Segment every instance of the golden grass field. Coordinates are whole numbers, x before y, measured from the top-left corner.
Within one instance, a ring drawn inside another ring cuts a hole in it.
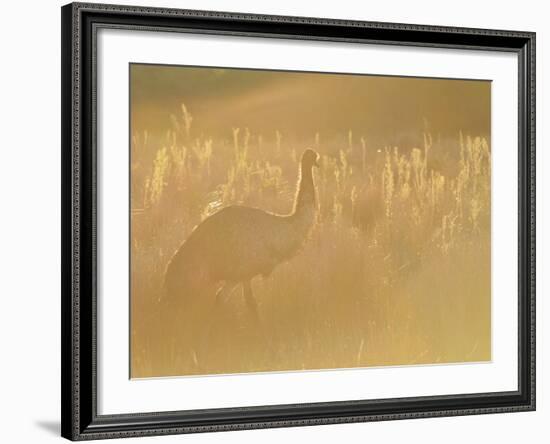
[[[172,116],[149,130],[144,122],[132,125],[131,152],[131,377],[136,378],[166,376],[487,361],[491,359],[491,150],[487,134],[470,133],[466,127],[447,137],[438,137],[437,128],[418,127],[413,143],[397,146],[344,127],[326,137],[324,128],[301,137],[287,137],[285,128],[262,133],[221,123],[211,132],[194,130],[200,119],[182,101]],[[257,277],[252,284],[260,315],[260,325],[251,319],[238,287],[221,306],[215,306],[213,298],[194,298],[193,323],[183,313],[168,332],[157,302],[167,261],[198,223],[221,208],[237,203],[278,213],[289,213],[294,199],[300,154],[307,146],[321,154],[320,167],[315,173],[319,210],[318,220],[302,251],[286,263],[280,264],[268,278]]]

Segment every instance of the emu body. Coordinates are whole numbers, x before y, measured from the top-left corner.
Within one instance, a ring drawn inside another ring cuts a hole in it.
[[[164,296],[170,303],[179,305],[184,300],[199,294],[206,287],[219,287],[218,298],[228,295],[234,287],[242,283],[243,293],[249,306],[256,312],[250,281],[257,276],[268,276],[277,265],[292,258],[304,244],[315,221],[317,210],[316,195],[312,169],[317,165],[318,154],[314,151],[307,149],[302,156],[296,196],[293,209],[289,214],[284,215],[274,214],[260,209],[241,206],[229,206],[207,218],[195,228],[173,256],[166,269],[164,284]]]

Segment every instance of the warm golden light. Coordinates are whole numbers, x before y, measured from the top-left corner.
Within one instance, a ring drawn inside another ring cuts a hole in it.
[[[491,216],[490,81],[480,81],[184,67],[133,64],[130,69],[131,101],[131,377],[150,377],[485,361],[491,359]]]

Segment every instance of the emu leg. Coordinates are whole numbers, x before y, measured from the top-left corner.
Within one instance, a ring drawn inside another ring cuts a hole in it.
[[[253,295],[251,285],[251,281],[250,280],[242,282],[243,290],[243,295],[245,299],[247,307],[254,317],[255,321],[259,323],[260,319],[259,314],[257,303]]]
[[[218,290],[216,293],[216,306],[223,302],[224,299],[229,296],[238,284],[239,283],[231,282],[225,282]]]
[[[251,313],[258,332],[262,338],[268,352],[271,352],[273,348],[273,344],[272,337],[267,334],[264,323],[262,323],[260,317],[258,307],[256,300],[253,295],[251,285],[251,281],[249,280],[244,282],[243,283],[243,293],[249,312]]]
[[[215,326],[219,324],[220,309],[222,309],[224,301],[229,297],[238,284],[235,282],[224,282],[224,284],[217,290],[214,303],[211,307],[209,312],[205,312],[204,330],[200,339],[200,355],[201,357],[198,361],[197,367],[202,367],[201,370],[206,370],[205,365],[208,361],[209,347],[212,343],[213,331]]]

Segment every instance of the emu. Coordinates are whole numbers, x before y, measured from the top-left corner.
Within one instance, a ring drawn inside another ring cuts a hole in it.
[[[248,308],[258,320],[258,308],[252,293],[251,280],[257,276],[268,277],[276,266],[296,255],[305,242],[315,222],[317,211],[316,192],[313,177],[313,168],[318,166],[319,155],[313,150],[307,148],[301,158],[297,188],[293,209],[289,214],[283,215],[271,213],[260,209],[242,206],[229,206],[208,217],[196,227],[175,253],[167,265],[164,278],[164,297],[174,309],[181,308],[182,300],[197,295],[206,288],[217,288],[216,301],[221,301],[240,284]]]

